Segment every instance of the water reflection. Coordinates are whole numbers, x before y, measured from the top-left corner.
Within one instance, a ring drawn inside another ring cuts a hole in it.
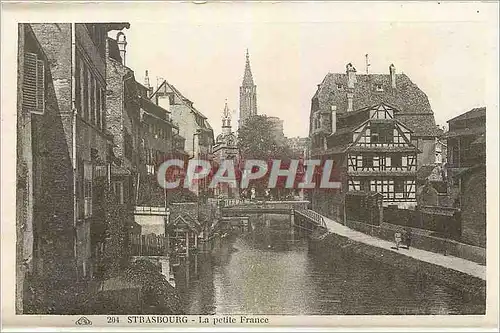
[[[185,304],[186,310],[189,314],[272,314],[308,315],[323,314],[333,315],[352,314],[378,314],[382,315],[413,314],[477,314],[484,313],[484,300],[475,300],[465,299],[461,293],[436,284],[422,275],[409,274],[393,267],[352,255],[339,254],[311,253],[304,238],[296,237],[294,241],[290,241],[290,233],[283,230],[262,229],[262,233],[256,228],[252,234],[242,235],[228,242],[216,257],[206,254],[193,255],[188,261],[181,264],[176,271],[176,282]]]

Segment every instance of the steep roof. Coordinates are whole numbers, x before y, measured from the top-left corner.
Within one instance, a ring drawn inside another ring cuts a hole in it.
[[[438,128],[435,122],[434,116],[431,114],[412,114],[396,113],[395,118],[412,130],[414,131],[415,135],[422,136],[437,136],[442,134],[442,130]]]
[[[203,125],[209,130],[212,130],[212,128],[207,120],[207,117],[202,114],[202,113],[192,106],[192,104],[188,98],[187,98],[173,85],[164,80],[157,89],[150,97],[151,101],[155,97],[162,88],[167,87],[180,99],[185,106],[189,107],[192,112],[200,117],[204,119]]]
[[[139,102],[139,104],[144,111],[148,114],[167,123],[173,128],[178,128],[178,126],[172,123],[171,118],[170,120],[169,114],[170,112],[152,102],[148,99],[142,96],[138,96]]]
[[[464,120],[474,118],[485,117],[486,115],[486,107],[480,107],[478,108],[474,108],[471,110],[451,119],[446,122],[448,122]]]
[[[485,133],[486,131],[486,127],[484,126],[479,126],[481,127],[464,128],[446,132],[441,138],[445,139],[451,138],[459,136],[476,135],[481,135]]]
[[[180,214],[167,225],[167,229],[171,229],[179,224],[187,226],[190,229],[196,232],[200,232],[201,231],[201,227],[199,223],[192,217],[188,214]]]
[[[415,136],[430,136],[437,135],[437,128],[435,122],[434,115],[427,96],[406,74],[395,74],[396,82],[396,88],[392,87],[390,74],[355,74],[356,80],[354,86],[353,95],[353,109],[357,110],[365,107],[383,102],[392,105],[400,111],[396,116],[403,123],[413,130]],[[347,98],[348,76],[346,73],[328,73],[318,88],[313,98],[319,110],[330,111],[331,106],[336,106],[338,115],[347,111]],[[377,86],[381,87],[382,91],[377,91]]]
[[[242,86],[254,86],[254,83],[250,65],[249,55],[248,48],[247,50],[246,57],[246,61],[244,75],[242,83]]]

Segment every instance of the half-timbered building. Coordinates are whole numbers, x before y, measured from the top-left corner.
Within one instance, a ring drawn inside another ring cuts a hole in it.
[[[432,109],[427,96],[406,74],[396,72],[395,66],[391,64],[387,74],[371,73],[359,74],[350,62],[345,73],[328,73],[318,87],[311,101],[311,108],[309,130],[310,149],[309,156],[314,159],[335,159],[337,170],[343,181],[342,188],[334,191],[316,190],[309,194],[313,209],[325,215],[338,220],[346,220],[345,201],[347,191],[377,191],[384,195],[384,205],[395,204],[402,206],[413,205],[414,200],[413,170],[436,162],[436,139],[438,132]],[[388,108],[377,111],[374,107]],[[348,159],[352,164],[348,170]]]
[[[313,151],[311,158],[324,160],[329,159],[334,161],[334,172],[337,179],[341,184],[341,188],[332,190],[318,188],[313,190],[311,196],[313,207],[332,217],[342,220],[348,218],[345,214],[345,202],[347,194],[363,194],[370,195],[376,193],[382,194],[382,206],[396,205],[400,208],[408,208],[416,206],[416,190],[417,156],[420,151],[412,141],[413,131],[395,117],[401,111],[393,106],[386,103],[381,103],[350,112],[337,115],[333,110],[332,114],[336,125],[332,134],[328,136],[326,142],[327,148],[318,153]]]
[[[384,205],[393,204],[406,207],[415,205],[417,158],[418,149],[411,142],[411,130],[393,116],[398,110],[384,103],[382,103],[351,113],[342,114],[338,122],[343,127],[339,127],[340,137],[345,130],[347,137],[352,137],[351,142],[347,142],[345,153],[347,160],[347,175],[348,191],[359,191],[376,192],[382,194]],[[335,140],[335,134],[331,141]]]

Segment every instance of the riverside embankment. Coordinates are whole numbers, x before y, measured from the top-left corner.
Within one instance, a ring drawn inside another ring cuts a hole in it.
[[[326,217],[324,218],[328,228],[328,233],[310,241],[310,249],[316,253],[320,253],[325,256],[358,256],[369,258],[375,262],[403,270],[410,275],[415,275],[431,279],[437,283],[445,285],[464,293],[467,298],[475,298],[486,299],[486,267],[475,262],[447,255],[422,250],[414,248],[393,250],[394,243],[351,229]]]

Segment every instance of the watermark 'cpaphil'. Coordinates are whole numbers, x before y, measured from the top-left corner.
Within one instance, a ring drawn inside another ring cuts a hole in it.
[[[182,186],[187,189],[202,181],[209,181],[208,188],[215,188],[222,183],[234,188],[238,187],[242,189],[247,189],[252,181],[267,180],[267,188],[277,188],[275,187],[306,189],[318,188],[327,189],[337,189],[341,188],[341,183],[336,180],[337,174],[334,160],[290,160],[285,162],[281,160],[272,160],[268,161],[258,160],[247,160],[242,168],[236,167],[233,160],[225,160],[219,165],[215,166],[206,160],[189,160],[186,166],[183,160],[175,159],[170,159],[163,162],[158,168],[157,179],[160,186],[165,189],[174,189]],[[279,182],[279,177],[286,178],[286,182]]]

